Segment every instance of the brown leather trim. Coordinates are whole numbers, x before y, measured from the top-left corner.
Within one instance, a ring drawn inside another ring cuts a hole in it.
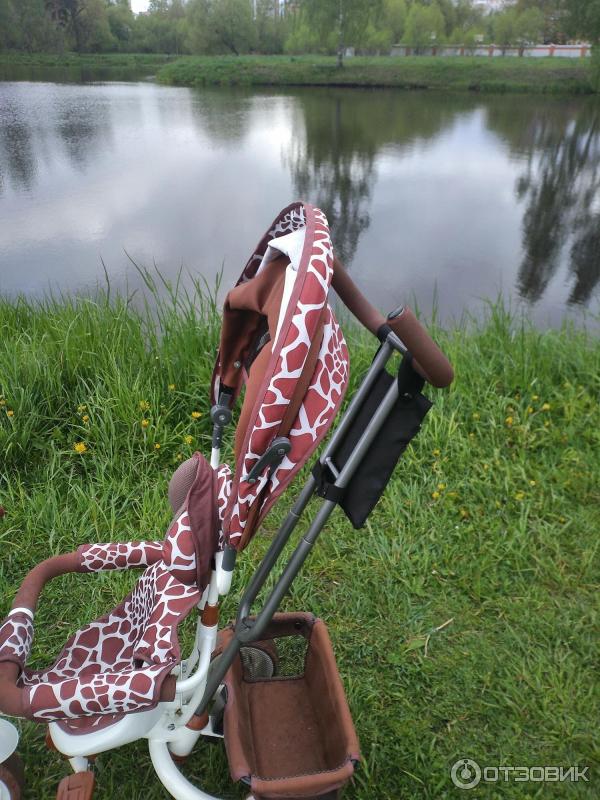
[[[192,716],[186,727],[192,730],[196,731],[200,731],[205,728],[209,721],[209,717],[208,712],[203,712],[205,713],[199,716],[195,714]]]
[[[95,787],[95,780],[94,773],[89,771],[72,774],[66,777],[60,782],[55,800],[92,800]]]
[[[203,624],[207,626],[213,626],[218,624],[219,616],[219,604],[211,605],[207,603],[204,608],[202,612],[201,619]]]
[[[8,716],[21,717],[30,717],[27,712],[24,694],[23,690],[16,686],[21,670],[19,665],[8,661],[0,662],[0,712]]]
[[[394,320],[388,321],[362,294],[337,257],[334,257],[334,271],[332,286],[342,301],[355,317],[375,336],[382,325],[388,324],[404,343],[414,358],[413,367],[427,380],[433,385],[442,388],[447,386],[453,381],[454,373],[449,361],[416,318],[407,306],[401,315]]]
[[[289,800],[293,798],[311,800],[318,800],[317,796],[342,788],[350,779],[354,772],[354,764],[349,760],[334,770],[326,771],[289,778],[275,779],[270,780],[252,776],[251,783],[251,789],[254,796],[270,800]]]
[[[453,382],[454,374],[451,364],[438,346],[431,338],[409,307],[405,307],[402,313],[396,319],[386,322],[403,342],[416,361],[422,368],[428,381],[433,385],[439,388],[445,388]]]
[[[24,607],[35,611],[41,593],[46,583],[54,578],[64,574],[75,572],[85,572],[84,568],[81,566],[79,553],[76,551],[69,553],[52,557],[40,563],[29,572],[23,581],[13,601],[12,608]]]

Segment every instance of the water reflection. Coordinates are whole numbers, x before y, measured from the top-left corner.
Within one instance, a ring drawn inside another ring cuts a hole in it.
[[[563,262],[567,262],[571,287],[567,302],[571,304],[585,304],[590,300],[600,279],[600,110],[596,103],[572,104],[571,113],[565,103],[555,101],[529,112],[521,124],[515,124],[514,113],[507,126],[497,113],[490,114],[490,124],[501,127],[514,152],[525,156],[525,168],[517,181],[516,195],[525,205],[522,225],[523,255],[518,276],[518,289],[521,296],[531,302],[539,301]]]
[[[559,323],[568,304],[595,307],[600,279],[600,107],[580,99],[488,97],[335,89],[272,91],[170,89],[149,84],[76,85],[0,83],[0,292],[41,294],[49,287],[82,291],[103,279],[102,257],[114,288],[135,287],[138,277],[123,251],[145,266],[156,262],[168,278],[182,267],[209,281],[224,267],[224,287],[235,278],[265,223],[290,200],[301,197],[323,207],[329,218],[336,248],[375,303],[391,307],[414,297],[428,313],[436,286],[444,314],[455,317],[478,298],[505,295],[526,301],[539,324]]]
[[[284,164],[290,169],[297,197],[306,198],[325,211],[335,238],[336,249],[347,264],[352,262],[362,235],[369,228],[373,188],[377,180],[377,159],[383,152],[391,149],[399,156],[417,142],[425,142],[444,131],[459,114],[472,111],[474,103],[470,98],[457,96],[450,101],[439,96],[433,104],[424,104],[421,96],[375,91],[349,91],[345,88],[317,91],[303,91],[297,95],[298,121],[290,147],[284,155]]]
[[[9,184],[14,189],[22,188],[28,190],[33,187],[36,160],[32,140],[32,132],[31,127],[23,117],[17,104],[13,102],[7,104],[0,112],[0,197]]]

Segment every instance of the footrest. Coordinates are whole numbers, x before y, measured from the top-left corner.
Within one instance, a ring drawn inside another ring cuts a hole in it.
[[[94,775],[91,771],[87,771],[70,775],[64,778],[59,785],[57,792],[57,800],[92,800],[95,786],[95,780]]]
[[[359,745],[325,624],[309,613],[276,614],[262,641],[243,648],[225,678],[228,696],[224,719],[224,734],[232,778],[249,784],[255,800],[303,800],[335,798],[351,777],[359,757]],[[264,664],[261,673],[256,664]]]

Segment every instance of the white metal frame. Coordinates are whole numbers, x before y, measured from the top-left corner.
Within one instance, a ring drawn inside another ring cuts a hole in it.
[[[130,714],[106,728],[86,734],[73,735],[68,733],[55,722],[49,724],[50,738],[60,753],[68,757],[74,772],[86,771],[89,767],[87,756],[108,751],[143,738],[148,739],[150,755],[158,777],[175,800],[219,800],[195,787],[183,776],[171,756],[185,757],[191,753],[200,736],[221,737],[213,729],[210,721],[202,730],[197,731],[187,727],[204,693],[212,654],[216,646],[218,625],[208,626],[202,623],[200,615],[206,604],[216,606],[219,596],[219,576],[217,570],[213,570],[210,582],[198,607],[199,614],[194,645],[190,654],[173,672],[178,676],[174,701],[160,703],[153,709]]]

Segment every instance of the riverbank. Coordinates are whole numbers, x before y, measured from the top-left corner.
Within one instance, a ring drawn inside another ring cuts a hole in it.
[[[299,57],[279,56],[261,57],[255,56],[225,57],[183,57],[161,68],[156,79],[164,83],[182,86],[235,85],[346,86],[493,92],[516,92],[584,94],[592,93],[590,63],[584,59],[530,58],[436,57],[358,57],[347,59],[343,69],[338,69],[334,57],[304,56]]]
[[[283,606],[314,611],[328,622],[365,758],[347,800],[414,796],[432,800],[451,790],[450,768],[459,756],[471,755],[483,764],[531,764],[592,765],[597,744],[595,706],[591,699],[596,651],[593,615],[600,581],[594,559],[599,523],[600,340],[575,330],[539,332],[495,307],[486,322],[436,334],[456,367],[457,380],[449,392],[427,391],[436,403],[365,529],[357,534],[337,511]],[[181,459],[210,449],[208,386],[220,327],[214,304],[199,292],[162,305],[153,319],[121,299],[59,300],[41,305],[0,300],[0,504],[7,510],[0,522],[0,615],[5,614],[19,582],[33,563],[86,542],[162,536],[170,517],[166,495],[168,478]],[[131,586],[131,575],[60,578],[45,590],[38,614],[32,663],[46,664],[72,630],[118,602]],[[153,776],[144,742],[103,757],[97,776],[99,797],[158,800],[165,794]],[[44,727],[25,723],[21,748],[27,764],[28,796],[50,800],[67,766],[44,746]],[[267,519],[264,532],[240,560],[233,591],[221,614],[224,622],[234,615],[236,601],[296,490],[291,490]],[[201,745],[188,766],[207,792],[231,794],[223,750]],[[352,360],[352,394],[377,345],[346,325]],[[503,783],[503,798],[522,798],[519,783]]]
[[[213,85],[272,86],[336,86],[447,90],[454,91],[589,94],[593,93],[591,59],[448,57],[359,57],[346,60],[344,69],[337,69],[335,57],[313,56],[238,56],[182,57],[147,54],[44,54],[0,53],[0,79],[21,79],[98,80],[124,80],[145,77],[154,77],[163,84],[197,87]]]
[[[0,80],[56,80],[63,81],[126,80],[154,76],[160,68],[178,57],[159,54],[122,54],[118,53],[96,54],[81,54],[73,53],[55,54],[33,53],[0,53]]]

